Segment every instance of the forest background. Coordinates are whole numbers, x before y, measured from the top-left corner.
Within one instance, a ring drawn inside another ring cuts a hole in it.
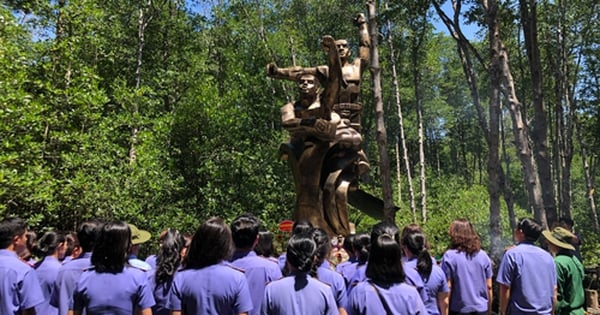
[[[266,78],[265,64],[313,66],[327,63],[320,42],[323,35],[350,39],[355,57],[358,34],[351,20],[360,12],[368,15],[375,55],[371,69],[363,79],[363,146],[370,160],[372,171],[361,179],[361,188],[385,200],[387,215],[394,204],[400,209],[391,215],[399,226],[413,222],[423,225],[437,255],[448,246],[447,226],[454,218],[467,217],[480,233],[485,248],[498,260],[505,246],[511,244],[511,228],[518,217],[535,217],[550,227],[560,216],[572,217],[584,240],[582,251],[587,267],[600,263],[599,229],[594,194],[599,148],[600,11],[596,0],[451,1],[400,0],[375,2],[376,12],[367,13],[364,1],[274,0],[220,0],[215,2],[172,0],[72,1],[4,0],[0,8],[0,216],[20,215],[37,231],[74,229],[80,221],[95,217],[123,219],[155,234],[170,226],[190,233],[205,219],[216,214],[229,220],[243,212],[255,213],[270,230],[275,232],[279,221],[291,218],[294,201],[293,181],[286,162],[279,158],[278,148],[289,136],[280,126],[280,107],[297,96],[294,84]],[[376,220],[352,208],[350,216],[359,231],[366,231]]]

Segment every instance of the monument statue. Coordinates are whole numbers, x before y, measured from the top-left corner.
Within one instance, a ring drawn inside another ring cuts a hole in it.
[[[363,73],[369,62],[370,40],[364,15],[360,13],[354,21],[359,30],[359,57],[351,61],[351,52],[347,40],[335,40],[329,35],[322,37],[322,44],[328,58],[328,64],[314,67],[296,67],[280,68],[274,63],[267,65],[267,73],[269,77],[296,81],[299,93],[297,102],[285,104],[281,109],[282,126],[290,133],[290,142],[281,146],[281,153],[288,161],[294,177],[296,193],[296,206],[293,219],[306,219],[315,225],[323,228],[331,235],[347,235],[350,230],[348,218],[348,192],[357,190],[359,176],[367,172],[370,168],[365,154],[362,150],[361,122],[362,108],[360,101],[360,85]],[[319,84],[323,89],[319,93]],[[370,1],[366,5],[374,5]]]

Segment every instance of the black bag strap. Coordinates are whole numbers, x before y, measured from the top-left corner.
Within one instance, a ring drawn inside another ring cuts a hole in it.
[[[381,294],[377,286],[370,280],[368,282],[375,290],[386,312],[386,315],[393,315],[389,306],[387,302],[383,296]]]

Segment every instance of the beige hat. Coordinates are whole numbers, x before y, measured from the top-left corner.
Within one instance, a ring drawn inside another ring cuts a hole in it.
[[[131,232],[131,241],[132,245],[135,245],[144,243],[151,239],[151,233],[147,231],[138,229],[135,225],[131,224],[128,224],[130,228]]]
[[[547,241],[556,246],[565,249],[571,250],[575,250],[574,246],[569,243],[571,239],[575,238],[575,235],[566,229],[561,227],[555,227],[552,231],[546,230],[542,232],[543,235]]]

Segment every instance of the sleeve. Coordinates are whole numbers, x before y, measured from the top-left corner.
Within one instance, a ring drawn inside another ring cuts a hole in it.
[[[485,263],[486,264],[485,267],[486,279],[490,279],[493,277],[492,262],[489,256],[486,253],[485,258],[486,258]]]
[[[557,306],[556,313],[561,315],[561,310],[569,309],[569,302],[564,300],[565,289],[563,285],[559,285],[566,283],[568,275],[568,271],[561,267],[560,263],[556,263],[555,265],[557,276],[558,287],[557,288]]]
[[[87,299],[85,295],[85,288],[81,287],[82,286],[80,282],[78,282],[75,287],[72,298],[69,303],[69,310],[77,311],[82,312],[85,307],[88,303]]]
[[[260,313],[259,314],[263,315],[267,315],[271,313],[269,308],[270,296],[270,290],[268,285],[267,285],[264,292],[263,299],[261,305]]]
[[[150,308],[156,304],[153,293],[145,273],[141,273],[138,277],[138,282],[139,284],[137,290],[137,298],[136,302],[139,309],[145,309]]]
[[[167,304],[167,308],[171,310],[172,311],[181,311],[182,309],[182,299],[179,286],[180,286],[180,273],[176,273],[169,294],[169,296]]]
[[[331,290],[328,289],[324,291],[327,306],[325,314],[330,315],[339,315],[339,310],[335,299]]]
[[[446,277],[446,279],[451,279],[453,275],[452,267],[451,262],[450,255],[447,253],[445,253],[442,258],[441,268],[443,271]]]
[[[509,253],[510,252],[506,252],[502,258],[500,266],[498,270],[498,274],[496,280],[498,283],[503,284],[507,286],[510,286],[512,282],[512,276],[514,272],[514,268],[511,257]]]
[[[18,294],[20,298],[20,309],[28,309],[33,307],[44,302],[45,299],[40,285],[39,280],[33,269],[26,271],[20,284],[18,288]]]
[[[234,308],[237,313],[249,312],[253,309],[253,305],[249,289],[246,278],[241,273],[238,282],[238,292]]]

